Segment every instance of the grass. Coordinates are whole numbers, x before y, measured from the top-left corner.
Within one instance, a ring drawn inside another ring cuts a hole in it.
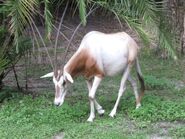
[[[141,139],[145,138],[160,137],[165,138],[169,137],[176,138],[183,138],[185,129],[184,123],[185,121],[185,87],[178,88],[174,82],[179,81],[185,82],[184,66],[183,68],[184,60],[180,59],[177,64],[172,61],[163,61],[151,55],[143,54],[144,56],[140,58],[141,67],[144,74],[147,88],[145,95],[142,101],[143,106],[139,109],[135,110],[135,99],[132,90],[129,85],[124,96],[121,101],[115,118],[110,118],[108,115],[113,107],[116,99],[119,86],[120,78],[119,76],[112,78],[105,78],[98,89],[97,95],[97,99],[106,111],[104,116],[100,118],[97,114],[95,121],[91,123],[86,122],[89,115],[89,101],[88,103],[86,84],[82,78],[78,78],[72,86],[66,99],[64,104],[60,107],[55,107],[53,104],[54,95],[50,92],[46,92],[33,99],[31,95],[24,95],[17,91],[5,88],[0,94],[9,94],[0,105],[0,138],[37,138],[41,139],[50,138],[63,132],[66,139],[70,139],[74,138],[81,139],[108,139],[141,138]]]

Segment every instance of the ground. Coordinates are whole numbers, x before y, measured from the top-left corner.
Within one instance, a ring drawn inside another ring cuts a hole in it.
[[[177,61],[171,60],[164,60],[160,57],[156,56],[153,50],[143,47],[139,55],[140,62],[146,85],[146,89],[145,94],[142,100],[142,107],[136,110],[135,107],[135,100],[132,89],[128,83],[127,90],[122,98],[115,118],[110,118],[108,115],[112,109],[117,97],[121,76],[117,76],[112,78],[108,77],[104,79],[97,91],[97,99],[106,111],[103,117],[99,117],[96,113],[96,118],[93,123],[89,123],[86,121],[89,115],[89,106],[86,83],[82,77],[77,78],[70,89],[64,103],[61,107],[56,107],[53,105],[54,95],[54,89],[52,79],[39,79],[40,76],[52,70],[45,55],[38,60],[33,58],[29,59],[29,67],[27,71],[28,77],[28,88],[31,93],[25,92],[23,93],[12,89],[8,87],[1,91],[1,94],[9,94],[9,97],[3,99],[0,105],[0,137],[3,138],[59,138],[98,139],[112,139],[135,138],[151,138],[155,139],[168,138],[185,138],[185,94],[185,61],[184,57],[180,57]],[[81,27],[73,42],[75,46],[70,48],[69,58],[70,56],[78,46],[82,36],[90,30],[98,30],[106,32],[115,32],[120,30],[118,22],[110,20],[102,21],[102,19],[97,19],[91,24],[89,23],[87,27]],[[21,64],[22,60],[17,67],[17,72],[20,76],[19,80],[21,85],[25,86],[25,78],[23,70],[24,67]],[[68,43],[61,40],[58,49],[62,54],[64,51],[64,45]],[[4,82],[10,85],[14,85],[12,73]],[[74,24],[66,24],[73,30],[76,25]],[[70,37],[70,32],[64,29],[65,33]],[[51,54],[53,52],[49,45],[48,46]],[[134,69],[133,74],[135,75]]]

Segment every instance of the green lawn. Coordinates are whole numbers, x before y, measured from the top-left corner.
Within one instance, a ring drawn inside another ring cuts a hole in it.
[[[26,139],[37,138],[42,139],[50,138],[58,134],[64,134],[64,138],[69,139],[104,139],[145,138],[160,137],[164,138],[171,137],[176,138],[185,137],[185,86],[179,86],[179,83],[185,83],[185,60],[180,59],[176,62],[171,60],[165,61],[157,58],[152,55],[145,54],[143,53],[140,59],[143,74],[145,78],[147,89],[144,97],[142,101],[142,107],[136,110],[135,107],[135,100],[132,89],[131,90],[129,83],[126,92],[121,101],[115,118],[110,118],[108,115],[113,107],[116,100],[117,94],[119,87],[120,77],[119,76],[112,78],[105,78],[98,89],[97,94],[97,99],[106,111],[103,117],[96,116],[96,118],[93,123],[86,122],[89,115],[89,105],[86,85],[83,79],[79,78],[74,82],[64,103],[61,107],[55,107],[53,104],[53,100],[54,96],[52,92],[43,92],[37,97],[33,99],[31,95],[22,95],[22,93],[6,88],[0,94],[4,92],[9,93],[11,97],[4,100],[0,105],[0,138],[22,138]]]

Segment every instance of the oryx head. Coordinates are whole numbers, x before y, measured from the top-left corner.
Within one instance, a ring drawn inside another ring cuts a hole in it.
[[[59,70],[56,72],[51,72],[45,75],[40,77],[40,78],[53,77],[53,82],[55,86],[55,95],[54,104],[57,106],[61,106],[63,104],[67,90],[69,83],[73,83],[73,80],[70,74],[64,71],[63,73]]]

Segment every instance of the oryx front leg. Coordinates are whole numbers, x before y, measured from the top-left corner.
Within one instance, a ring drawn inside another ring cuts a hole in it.
[[[103,115],[105,111],[102,107],[96,100],[94,97],[94,99],[95,107],[99,115],[102,116]],[[90,93],[92,86],[92,80],[88,80],[87,83],[87,85],[89,93]]]
[[[104,116],[103,115],[105,111],[102,107],[96,100],[97,99],[94,100],[95,106],[95,107],[97,111],[100,116]]]
[[[116,114],[117,108],[119,104],[121,97],[126,89],[126,85],[125,84],[127,79],[130,72],[130,66],[129,64],[126,68],[126,69],[121,80],[120,87],[118,94],[118,96],[115,104],[114,107],[109,115],[110,117],[114,117]]]
[[[95,117],[95,112],[94,108],[95,104],[95,94],[98,87],[102,79],[98,77],[95,77],[93,82],[92,87],[90,90],[89,94],[90,108],[90,115],[87,121],[92,122],[93,122],[93,121]]]
[[[134,91],[136,102],[136,109],[140,107],[141,106],[140,99],[138,92],[137,83],[134,79],[133,80],[130,74],[128,77],[128,81],[130,82],[132,87]]]

